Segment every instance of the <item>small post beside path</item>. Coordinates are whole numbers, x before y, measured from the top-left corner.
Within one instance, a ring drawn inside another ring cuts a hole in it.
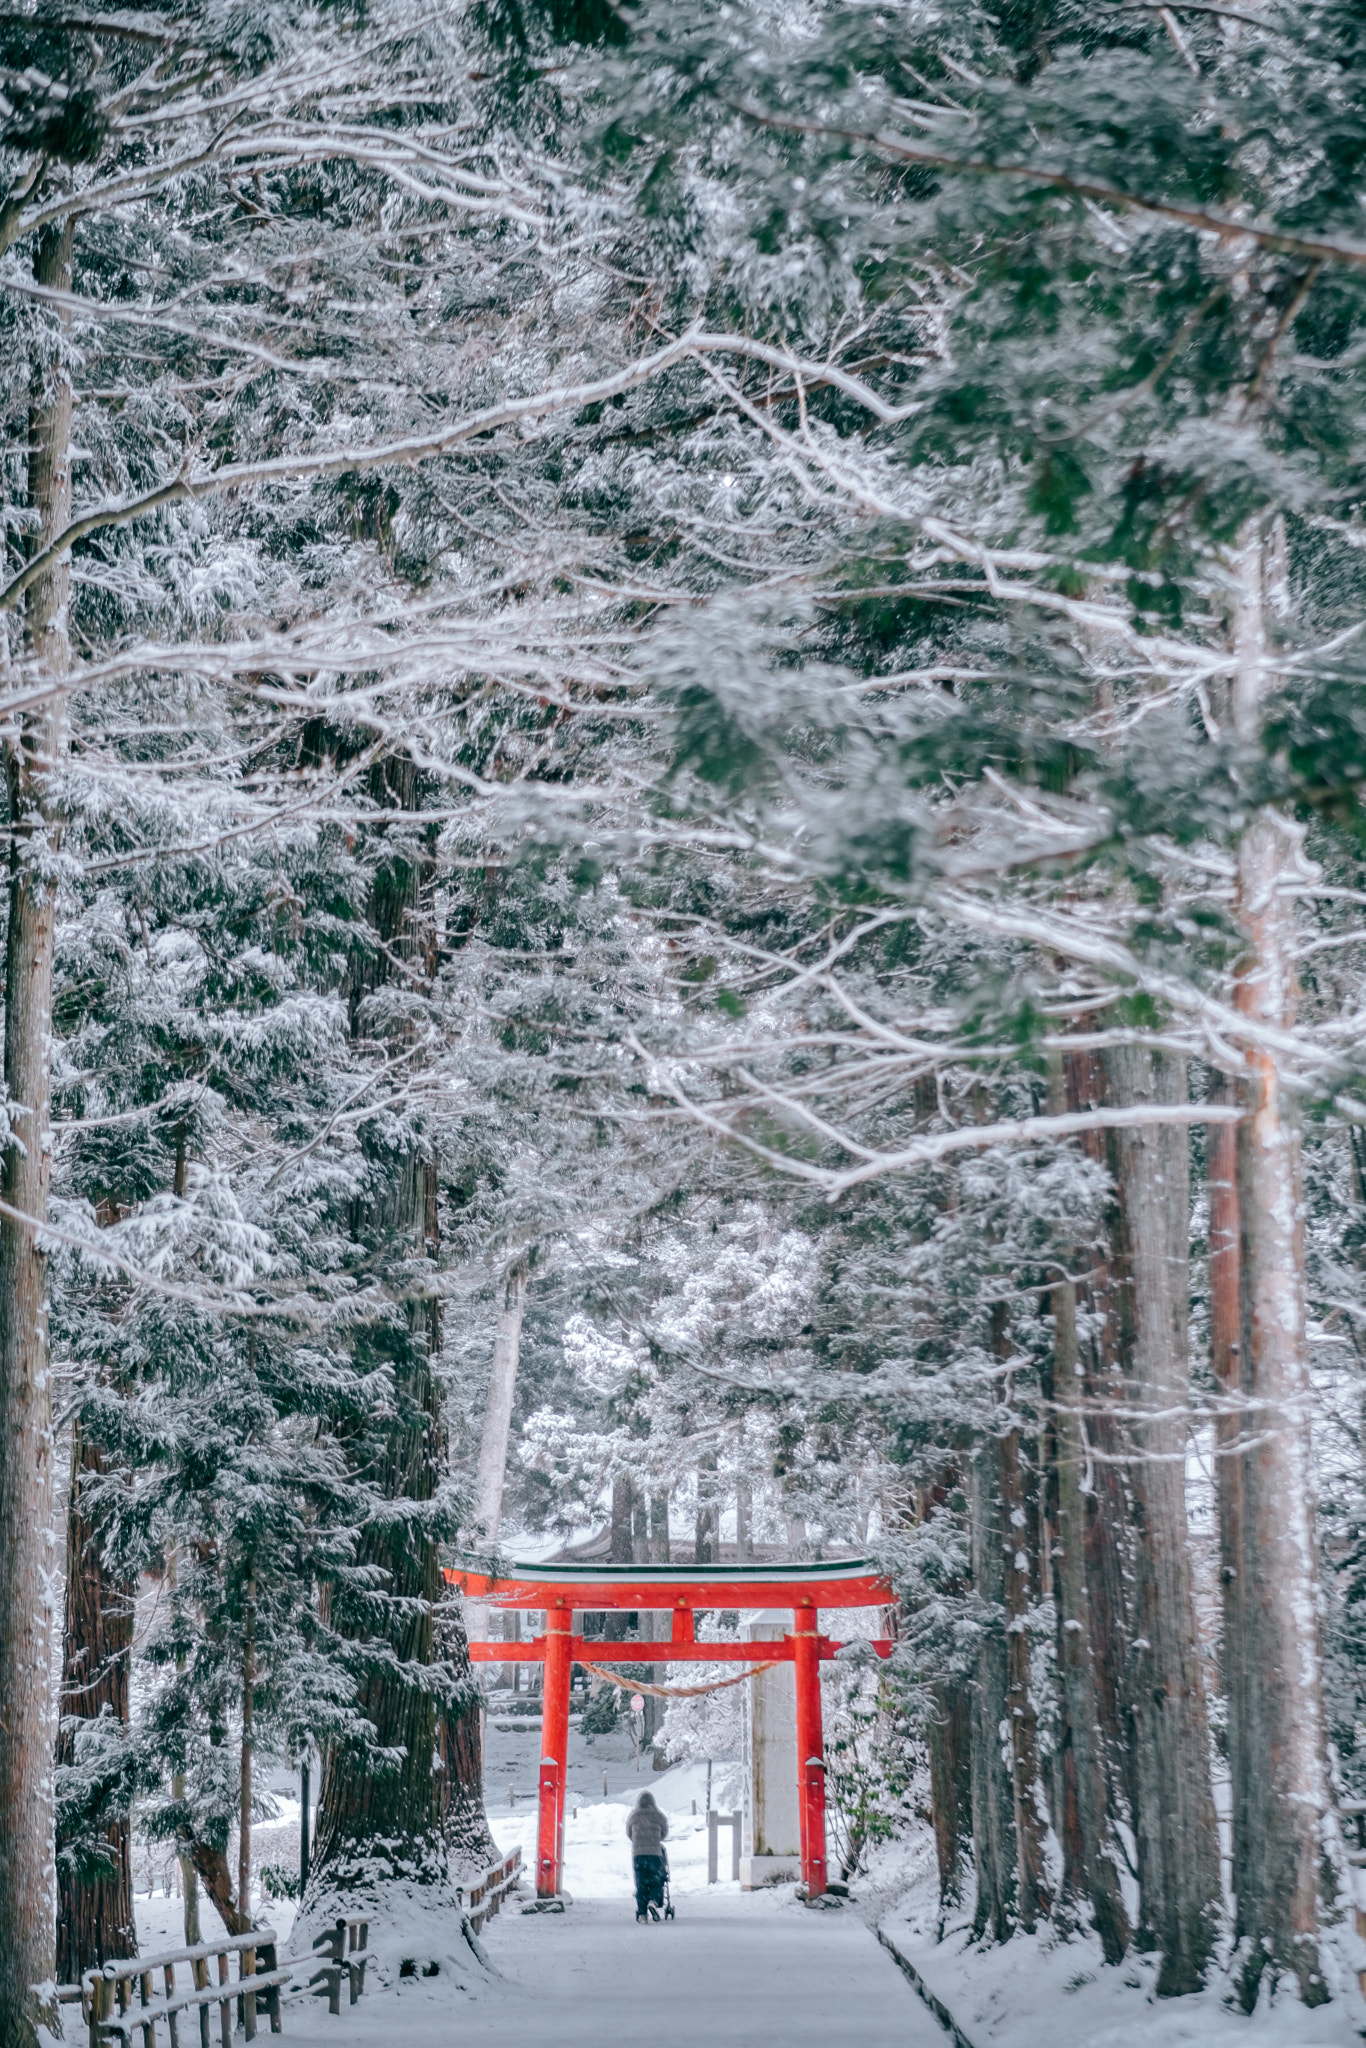
[[[731,1879],[738,1884],[740,1873],[741,1826],[742,1815],[738,1812],[723,1814],[713,1808],[707,1812],[708,1840],[708,1883],[719,1882],[719,1828],[724,1825],[731,1830]]]

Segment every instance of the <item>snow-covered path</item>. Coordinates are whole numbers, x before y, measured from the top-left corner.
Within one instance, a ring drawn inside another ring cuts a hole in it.
[[[511,2026],[519,2039],[555,2043],[557,2048],[598,2048],[605,2042],[639,2041],[666,2048],[841,2048],[855,2040],[864,2048],[942,2048],[945,2036],[854,1911],[809,1912],[790,1895],[734,1894],[689,1900],[670,1925],[637,1927],[618,1901],[583,1901],[562,1917],[506,1915],[490,1928],[489,1950],[507,1984],[464,2016],[460,2048],[506,2048]]]
[[[561,2048],[612,2048],[612,2044],[639,2043],[648,2048],[886,2048],[943,2048],[945,2036],[854,1910],[810,1912],[795,1901],[789,1888],[780,1893],[719,1892],[680,1900],[675,1923],[637,1927],[628,1899],[579,1899],[564,1915],[521,1915],[515,1903],[486,1930],[486,1946],[498,1975],[487,1979],[471,1969],[458,1992],[445,1978],[409,1980],[329,2019],[324,2011],[293,2008],[286,2015],[287,2036],[314,2048]]]
[[[571,1809],[566,1818],[566,1880],[574,1901],[563,1915],[522,1914],[528,1887],[483,1932],[493,1974],[486,1974],[445,1923],[437,1931],[440,1973],[384,1982],[372,1971],[361,2002],[333,2018],[317,1999],[288,2003],[283,2038],[301,2048],[618,2048],[846,2048],[943,2048],[946,2037],[853,1907],[813,1912],[797,1902],[792,1886],[745,1894],[728,1878],[707,1884],[706,1767],[692,1764],[657,1775],[641,1772],[624,1741],[587,1742],[571,1740]],[[649,1784],[669,1816],[675,1922],[636,1926],[626,1816],[642,1785]],[[522,1789],[534,1726],[490,1729],[490,1756],[504,1783]],[[531,1796],[507,1809],[490,1800],[495,1835],[503,1851],[520,1842],[528,1864],[534,1855],[536,1812]],[[139,1898],[139,1933],[145,1948],[178,1942],[181,1903],[174,1898]],[[723,1809],[735,1801],[739,1782],[720,1765],[710,1787]],[[294,1911],[286,1901],[270,1901],[266,1911],[286,1947]],[[413,1928],[413,1955],[429,1952],[431,1925]],[[723,1869],[728,1869],[729,1838],[722,1836]],[[609,1796],[597,1798],[606,1772]]]

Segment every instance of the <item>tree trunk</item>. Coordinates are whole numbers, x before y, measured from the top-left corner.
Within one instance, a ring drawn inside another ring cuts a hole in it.
[[[931,1813],[935,1841],[939,1895],[939,1935],[942,1940],[946,1915],[961,1902],[965,1835],[971,1830],[971,1790],[969,1701],[966,1687],[953,1680],[939,1680],[930,1685],[932,1708],[927,1734],[930,1775]]]
[[[1076,1287],[1065,1277],[1051,1289],[1054,1324],[1053,1407],[1056,1486],[1056,1542],[1052,1545],[1059,1681],[1061,1810],[1058,1830],[1064,1854],[1063,1891],[1073,1899],[1087,1899],[1107,1963],[1118,1963],[1127,1950],[1131,1936],[1120,1883],[1101,1752],[1101,1736],[1094,1675],[1086,1565],[1086,1456],[1083,1408],[1083,1374],[1077,1338]],[[1050,1090],[1050,1113],[1061,1114],[1066,1105],[1066,1086],[1060,1062]]]
[[[1161,1950],[1158,1995],[1180,1995],[1202,1985],[1215,1940],[1221,1893],[1218,1838],[1210,1775],[1209,1738],[1192,1588],[1185,1494],[1185,1458],[1190,1397],[1187,1352],[1189,1201],[1188,1139],[1184,1129],[1155,1124],[1112,1133],[1115,1182],[1119,1199],[1118,1289],[1120,1353],[1130,1391],[1134,1562],[1128,1703],[1133,1753],[1134,1814],[1143,1937]],[[1107,1053],[1112,1100],[1121,1105],[1170,1102],[1186,1097],[1184,1064],[1136,1046]]]
[[[653,1493],[651,1501],[652,1558],[655,1563],[668,1564],[671,1560],[671,1551],[669,1525],[669,1492],[662,1489]]]
[[[1124,1404],[1117,1354],[1118,1319],[1111,1248],[1102,1243],[1093,1246],[1083,1264],[1090,1267],[1079,1296],[1088,1313],[1088,1342],[1079,1346],[1080,1386],[1084,1407],[1073,1416],[1084,1456],[1091,1449],[1089,1484],[1084,1496],[1085,1593],[1088,1611],[1091,1664],[1107,1802],[1111,1814],[1133,1811],[1132,1783],[1123,1704],[1129,1630],[1128,1591],[1132,1579],[1130,1531],[1133,1519],[1122,1461],[1123,1431],[1117,1412]],[[1068,1112],[1095,1108],[1106,1098],[1104,1073],[1099,1054],[1090,1051],[1062,1055]],[[1080,1139],[1081,1149],[1101,1167],[1109,1166],[1105,1133],[1095,1132]]]
[[[519,1259],[508,1266],[500,1282],[490,1381],[486,1400],[474,1492],[473,1522],[489,1551],[496,1549],[500,1525],[517,1376],[527,1280],[527,1263]],[[485,1602],[469,1603],[466,1641],[486,1639],[489,1634],[489,1608]],[[507,1684],[510,1670],[515,1689],[520,1675],[516,1666],[503,1666],[490,1682]],[[508,1623],[504,1615],[504,1640]]]
[[[464,1684],[463,1699],[444,1706],[438,1721],[438,1751],[441,1767],[439,1792],[442,1830],[450,1862],[460,1873],[486,1870],[498,1859],[498,1848],[489,1830],[483,1794],[482,1702],[473,1678],[461,1602],[452,1594],[442,1599],[437,1618],[437,1651],[440,1658]]]
[[[628,1564],[635,1561],[633,1508],[635,1491],[630,1475],[619,1474],[613,1479],[609,1529],[609,1562],[616,1564]],[[626,1612],[619,1610],[608,1613],[604,1626],[604,1640],[621,1641],[627,1637],[629,1618]]]
[[[237,1894],[239,1911],[249,1926],[251,1922],[252,1826],[255,1674],[255,1613],[252,1589],[248,1585],[244,1615],[243,1654],[242,1720],[240,1759],[238,1885]]]
[[[610,1516],[609,1543],[609,1561],[613,1563],[630,1563],[635,1561],[633,1523],[633,1511],[635,1491],[631,1478],[625,1474],[618,1474],[613,1481]]]
[[[1016,1871],[1016,1913],[1020,1926],[1031,1932],[1050,1908],[1045,1872],[1045,1844],[1048,1822],[1043,1806],[1038,1766],[1037,1715],[1032,1689],[1027,1621],[1031,1598],[1029,1517],[1026,1509],[1021,1434],[1017,1427],[999,1439],[1001,1579],[1005,1626],[1008,1739]],[[1005,1309],[998,1305],[992,1312],[994,1353],[1003,1362],[1009,1357],[1010,1345]]]
[[[324,1878],[344,1889],[365,1868],[387,1863],[392,1873],[427,1883],[442,1874],[438,1775],[433,1768],[438,1707],[430,1683],[434,1652],[434,1611],[442,1589],[437,1547],[418,1517],[397,1516],[372,1522],[362,1538],[357,1562],[380,1570],[387,1598],[380,1646],[358,1687],[358,1706],[375,1730],[375,1748],[339,1744],[330,1748],[323,1765],[313,1863],[313,1884]],[[396,1375],[400,1404],[384,1457],[383,1492],[387,1500],[424,1503],[435,1493],[439,1423],[437,1393],[427,1359],[419,1354],[405,1361]],[[337,1591],[333,1609],[334,1623],[362,1642],[373,1634],[368,1601],[351,1614],[352,1598]]]
[[[1247,1793],[1247,1814],[1234,1875],[1240,1929],[1247,1945],[1240,1990],[1250,2011],[1264,1972],[1292,1972],[1308,2005],[1327,2000],[1318,1951],[1318,1898],[1329,1811],[1318,1608],[1315,1485],[1307,1431],[1311,1396],[1307,1350],[1300,1136],[1293,1097],[1285,1087],[1274,1052],[1250,1038],[1245,1052],[1246,1118],[1237,1131],[1242,1383],[1250,1438],[1243,1454],[1241,1646],[1235,1669],[1240,1698],[1235,1720],[1240,1753],[1234,1779]],[[1238,858],[1238,915],[1246,949],[1237,989],[1237,1005],[1250,1024],[1284,1031],[1294,1024],[1296,1009],[1294,900],[1284,886],[1302,871],[1302,831],[1273,812],[1263,812],[1244,831]],[[1236,627],[1235,721],[1244,744],[1258,741],[1268,677],[1266,619],[1271,546],[1258,541],[1240,556],[1241,598]]]
[[[109,1581],[100,1556],[97,1531],[85,1511],[86,1482],[102,1474],[103,1460],[78,1423],[74,1432],[67,1537],[67,1565],[61,1721],[56,1750],[58,1766],[76,1761],[82,1723],[107,1722],[126,1733],[129,1716],[129,1671],[135,1587]],[[122,1756],[97,1789],[78,1825],[58,1840],[57,1978],[60,1983],[78,1983],[85,1971],[111,1959],[137,1955],[132,1889],[130,1819],[122,1784]]]
[[[6,752],[11,835],[5,1019],[5,1073],[11,1127],[0,1167],[0,1533],[0,1960],[0,2048],[31,2048],[39,2021],[59,2034],[58,2009],[50,1991],[55,1969],[56,1884],[53,1819],[53,1601],[49,1590],[54,1487],[46,1264],[35,1223],[46,1217],[50,1171],[50,1075],[57,846],[61,823],[52,806],[50,772],[66,748],[66,703],[60,693],[26,713]],[[28,506],[34,517],[29,549],[39,553],[70,522],[72,390],[67,365],[58,360],[36,371],[29,417]],[[49,676],[60,680],[69,668],[69,558],[63,558],[30,586],[25,620],[28,649]],[[57,292],[71,291],[73,230],[70,222],[41,236],[33,270],[39,284]]]
[[[695,1521],[694,1562],[700,1566],[717,1563],[719,1555],[719,1527],[716,1482],[717,1460],[714,1452],[699,1459],[697,1474],[697,1505]]]
[[[974,1932],[979,1937],[988,1932],[997,1943],[1007,1941],[1014,1929],[1016,1898],[1016,1844],[1013,1776],[1009,1764],[1009,1686],[1004,1618],[1004,1532],[1002,1510],[1002,1455],[1000,1438],[989,1434],[983,1438],[972,1459],[970,1485],[972,1571],[975,1592],[993,1616],[979,1640],[971,1708],[971,1793],[973,1848],[977,1890]]]
[[[1215,1474],[1222,1609],[1221,1670],[1227,1713],[1233,1871],[1237,1874],[1249,1861],[1246,1733],[1241,1725],[1246,1683],[1241,1669],[1246,1633],[1242,1607],[1243,1577],[1243,1413],[1239,1233],[1236,1126],[1213,1125],[1208,1132],[1209,1271],[1211,1302],[1211,1368],[1218,1401],[1215,1422]],[[1231,1101],[1234,1089],[1223,1076],[1216,1076],[1209,1093],[1212,1101]],[[1241,1900],[1235,1887],[1234,1941],[1242,1939]]]
[[[931,1680],[929,1688],[931,1708],[927,1729],[932,1828],[935,1840],[939,1898],[938,1936],[942,1940],[947,1914],[961,1903],[964,1858],[972,1838],[970,1689],[959,1677]],[[924,1525],[962,1483],[957,1466],[946,1466],[936,1483],[917,1489],[915,1520]],[[968,1590],[965,1580],[954,1578],[941,1587],[942,1596],[960,1600]]]
[[[225,1852],[208,1844],[196,1837],[190,1841],[189,1852],[196,1870],[204,1882],[205,1888],[229,1935],[251,1932],[251,1922],[248,1914],[240,1910],[233,1890],[231,1874]]]
[[[490,1547],[496,1544],[500,1522],[527,1287],[528,1267],[524,1258],[511,1263],[501,1279],[489,1390],[485,1409],[476,1484],[474,1518]]]
[[[178,1855],[183,1891],[183,1926],[185,1946],[199,1946],[202,1939],[199,1906],[198,1876],[192,1856],[187,1847],[181,1844]],[[175,1156],[172,1193],[178,1201],[184,1198],[187,1185],[187,1129],[183,1120],[175,1130]],[[183,1771],[172,1776],[172,1797],[175,1802],[184,1802],[187,1782]],[[177,1566],[177,1549],[173,1544],[168,1548],[166,1564],[168,1585],[174,1589]],[[187,1669],[187,1654],[181,1649],[176,1656],[177,1675],[183,1677]]]
[[[752,1562],[754,1557],[753,1537],[752,1490],[747,1481],[738,1480],[736,1492],[736,1550],[737,1562]]]
[[[440,1873],[440,1803],[432,1759],[436,1745],[436,1701],[430,1689],[436,1603],[442,1589],[436,1547],[419,1522],[400,1517],[371,1526],[362,1538],[357,1562],[381,1570],[387,1596],[387,1621],[380,1653],[358,1687],[358,1709],[375,1725],[375,1749],[338,1744],[327,1752],[317,1801],[317,1834],[313,1843],[313,1883],[325,1876],[343,1886],[361,1869],[383,1861],[396,1873],[426,1882]],[[426,1362],[416,1362],[401,1374],[404,1413],[395,1423],[385,1462],[385,1496],[392,1501],[431,1501],[436,1479],[436,1389]],[[334,1621],[343,1626],[348,1598],[334,1601]],[[366,1626],[355,1626],[358,1639],[372,1634]]]
[[[374,1745],[336,1744],[323,1760],[312,1877],[342,1891],[381,1872],[402,1880],[433,1884],[445,1878],[440,1776],[435,1767],[438,1703],[433,1681],[436,1606],[444,1590],[436,1541],[420,1509],[435,1497],[443,1453],[439,1398],[430,1360],[440,1326],[418,1306],[410,1331],[392,1333],[396,1412],[379,1457],[379,1488],[385,1500],[411,1503],[417,1512],[378,1516],[365,1528],[357,1562],[380,1570],[386,1598],[378,1630],[373,1600],[339,1585],[333,1594],[332,1623],[357,1641],[364,1670],[358,1689],[358,1708],[375,1730]],[[433,1251],[435,1164],[413,1159],[394,1197],[394,1232],[414,1232]]]

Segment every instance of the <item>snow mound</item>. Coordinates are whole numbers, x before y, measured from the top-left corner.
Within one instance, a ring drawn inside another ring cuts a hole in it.
[[[312,1957],[315,1941],[331,1931],[338,1919],[368,1919],[365,1996],[399,1990],[405,1999],[433,1997],[448,2001],[452,1993],[485,1983],[492,1973],[485,1950],[475,1934],[450,1881],[425,1882],[394,1876],[392,1869],[370,1872],[349,1870],[345,1884],[312,1890],[291,1932],[287,1955],[296,1964]]]

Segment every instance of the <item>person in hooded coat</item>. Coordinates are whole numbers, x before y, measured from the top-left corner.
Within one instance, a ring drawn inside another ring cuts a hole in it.
[[[664,1898],[665,1861],[663,1843],[668,1833],[668,1817],[659,1809],[651,1793],[646,1789],[641,1794],[626,1823],[626,1832],[633,1848],[636,1893],[637,1921],[645,1921],[647,1913],[657,1921],[660,1917],[658,1909]]]

